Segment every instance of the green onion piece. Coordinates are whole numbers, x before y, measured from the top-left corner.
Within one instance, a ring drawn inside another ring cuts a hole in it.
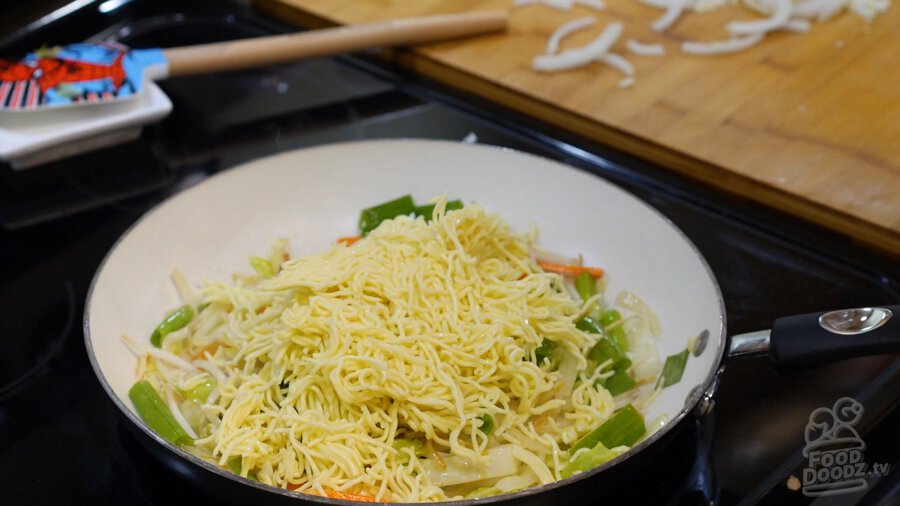
[[[601,317],[601,324],[605,327],[610,325],[616,322],[621,320],[621,315],[616,309],[610,309],[605,311]]]
[[[492,433],[495,427],[495,423],[493,418],[488,414],[483,414],[477,418],[482,422],[478,428],[483,433],[488,436]]]
[[[400,216],[413,214],[416,209],[411,195],[408,195],[362,210],[358,224],[361,235],[365,236],[380,225],[383,221]]]
[[[268,260],[257,256],[251,256],[248,260],[255,271],[265,278],[270,278],[276,276],[276,270],[272,263]]]
[[[603,338],[594,345],[588,353],[588,357],[597,364],[602,364],[608,360],[611,360],[613,365],[614,366],[623,360],[627,358],[617,345],[607,338]]]
[[[240,475],[242,470],[242,457],[237,457],[228,461],[227,464],[229,470],[235,474]],[[254,481],[259,481],[253,472],[248,472],[247,478]]]
[[[657,383],[657,389],[661,384],[663,389],[677,383],[681,380],[689,355],[688,348],[681,352],[667,357]]]
[[[601,386],[608,390],[612,396],[615,396],[632,389],[636,386],[636,382],[627,372],[633,362],[625,356],[613,365],[614,374],[606,378],[598,378],[594,383],[595,386]]]
[[[417,439],[395,438],[392,446],[394,449],[399,450],[406,448],[411,448],[416,456],[424,456],[424,444],[421,439]]]
[[[625,373],[632,365],[632,361],[627,357],[623,357],[623,358],[614,364],[613,369],[617,372]]]
[[[597,293],[596,282],[596,278],[588,272],[582,272],[575,277],[574,282],[575,287],[582,300],[586,301]]]
[[[428,204],[421,206],[417,206],[414,211],[414,215],[424,217],[427,222],[431,221],[434,212],[435,204]],[[462,209],[464,203],[460,200],[451,200],[446,203],[445,211],[449,211]]]
[[[614,448],[620,446],[630,446],[640,438],[646,431],[643,416],[629,403],[614,414],[596,429],[574,444],[569,451],[573,453],[580,448],[592,448],[599,443],[608,448]]]
[[[610,460],[626,452],[629,448],[626,446],[618,446],[608,450],[602,443],[598,443],[592,448],[579,454],[576,458],[565,466],[560,473],[563,478],[569,477],[579,472],[585,472]]]
[[[138,414],[151,429],[162,437],[176,445],[184,445],[194,443],[190,437],[176,420],[166,404],[158,393],[148,381],[142,380],[135,383],[129,391],[129,396]]]
[[[189,305],[185,305],[171,312],[157,327],[152,334],[150,340],[152,345],[158,348],[160,347],[164,338],[170,333],[180,329],[187,325],[195,314]]]
[[[632,389],[636,386],[635,380],[624,371],[618,371],[608,378],[607,378],[604,386],[613,397]]]
[[[604,312],[600,319],[600,323],[611,340],[613,340],[620,350],[624,352],[628,352],[628,342],[624,327],[620,323],[611,329],[607,328],[623,319],[620,314],[616,309],[611,309]]]
[[[576,328],[585,332],[597,334],[604,335],[603,327],[593,318],[590,316],[584,316],[579,320],[575,324]]]
[[[544,361],[549,360],[552,354],[555,343],[552,341],[544,339],[541,345],[535,349],[535,361],[538,366],[542,365]]]
[[[188,390],[184,391],[180,390],[180,393],[187,399],[193,400],[201,403],[205,402],[216,385],[215,379],[209,378],[202,383]]]
[[[410,448],[415,456],[420,457],[425,455],[423,441],[419,439],[414,439],[396,438],[393,443],[393,448],[398,451],[397,459],[400,463],[405,464],[409,462],[409,453],[401,450],[406,448]]]
[[[426,222],[430,222],[432,218],[435,206],[434,204],[427,204],[422,206],[417,206],[414,211],[414,215],[418,217],[424,217]]]

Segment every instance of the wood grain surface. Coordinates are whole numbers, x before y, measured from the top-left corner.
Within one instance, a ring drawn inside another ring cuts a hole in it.
[[[689,12],[663,34],[654,33],[648,25],[663,12],[631,0],[606,0],[607,8],[601,11],[580,5],[564,12],[541,5],[514,7],[512,0],[255,0],[256,7],[294,23],[311,28],[451,12],[504,9],[511,13],[508,33],[389,52],[389,57],[408,69],[520,111],[596,141],[616,147],[689,176],[835,230],[860,243],[900,256],[900,6],[896,5],[870,23],[849,11],[823,23],[814,22],[809,34],[774,32],[758,45],[740,53],[713,57],[681,54],[680,45],[683,40],[714,40],[727,38],[726,22],[761,18],[735,5],[705,14]],[[613,50],[627,57],[636,67],[636,83],[625,90],[617,86],[623,75],[600,63],[549,75],[532,71],[532,59],[543,52],[550,34],[564,22],[589,15],[595,16],[598,23],[563,40],[562,49],[583,45],[596,37],[608,22],[624,21],[625,32]],[[666,45],[664,57],[638,56],[626,52],[626,39]]]

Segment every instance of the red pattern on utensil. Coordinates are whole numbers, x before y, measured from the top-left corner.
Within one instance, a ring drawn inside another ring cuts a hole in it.
[[[35,68],[16,61],[0,59],[0,80],[9,82],[16,81],[23,81],[31,79],[34,72]]]
[[[126,53],[120,53],[110,65],[101,65],[72,60],[56,58],[43,58],[38,61],[38,68],[43,72],[38,79],[42,91],[45,92],[61,83],[68,82],[88,81],[106,78],[110,78],[116,91],[120,88],[126,77],[122,64],[122,59]]]
[[[36,67],[9,60],[0,60],[0,81],[23,81],[36,78],[42,92],[46,93],[46,91],[62,83],[86,81],[108,78],[112,81],[113,87],[117,91],[127,77],[122,65],[122,61],[126,53],[121,51],[111,64],[103,65],[52,57],[38,59]]]

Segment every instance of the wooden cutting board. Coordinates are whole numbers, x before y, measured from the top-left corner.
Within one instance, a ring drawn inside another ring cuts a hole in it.
[[[580,5],[564,12],[541,5],[514,7],[513,0],[255,0],[257,8],[308,28],[471,10],[508,10],[511,19],[507,33],[390,52],[388,57],[411,70],[549,122],[583,136],[626,151],[711,184],[838,231],[859,242],[900,256],[900,4],[868,23],[849,11],[823,23],[814,22],[809,34],[778,32],[745,52],[722,56],[691,56],[679,52],[683,40],[712,40],[728,38],[724,26],[730,20],[760,19],[750,11],[734,6],[703,14],[688,12],[663,35],[652,31],[648,25],[663,12],[631,0],[606,0],[607,8],[601,11]],[[613,50],[627,57],[636,68],[636,83],[625,90],[617,86],[623,75],[599,63],[562,73],[544,74],[531,70],[533,57],[542,53],[550,34],[565,21],[595,15],[598,23],[563,40],[562,49],[583,45],[596,37],[609,21],[624,21],[625,32]],[[624,42],[629,38],[666,45],[665,57],[636,56],[627,52]]]

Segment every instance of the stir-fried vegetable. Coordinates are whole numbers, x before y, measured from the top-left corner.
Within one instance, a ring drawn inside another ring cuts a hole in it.
[[[615,396],[630,390],[636,386],[636,382],[627,372],[627,368],[632,362],[626,358],[627,364],[626,366],[624,361],[621,365],[617,365],[614,374],[605,380],[603,386],[608,390],[611,395]]]
[[[340,499],[348,501],[363,502],[375,502],[375,498],[371,496],[368,496],[335,490],[325,489],[323,496],[334,499]],[[318,493],[314,488],[303,492],[310,495],[321,496],[322,494]],[[302,485],[288,484],[286,488],[289,490],[297,490]]]
[[[364,502],[375,502],[374,498],[370,496],[365,496],[357,494],[352,494],[347,492],[343,492],[335,490],[326,490],[326,496],[330,498],[336,499],[340,499],[349,501]]]
[[[435,206],[434,204],[429,204],[416,207],[414,213],[415,215],[424,217],[426,221],[430,221],[432,218]],[[461,200],[452,200],[446,202],[445,210],[448,211],[461,209],[464,205]]]
[[[576,290],[583,301],[586,301],[597,293],[596,279],[590,272],[584,271],[575,276],[574,283]]]
[[[613,366],[614,366],[627,358],[623,352],[619,349],[617,345],[608,338],[604,337],[597,342],[591,349],[588,354],[589,358],[598,364],[602,364],[610,360]]]
[[[488,449],[486,453],[486,460],[483,465],[476,465],[468,459],[457,455],[441,454],[441,463],[433,458],[428,458],[421,461],[430,482],[440,487],[468,483],[511,475],[517,472],[519,462],[514,456],[514,445],[506,444]]]
[[[189,305],[184,305],[169,314],[157,327],[152,334],[150,340],[152,345],[159,348],[167,335],[186,326],[193,319],[194,312]]]
[[[592,448],[599,443],[603,444],[606,448],[615,448],[621,446],[632,446],[646,431],[643,417],[630,403],[613,414],[613,415],[597,428],[575,443],[570,449],[572,453],[582,448]]]
[[[227,463],[228,469],[234,473],[234,474],[241,475],[242,469],[242,457],[237,457],[228,461]],[[247,478],[254,481],[258,481],[258,480],[254,472],[248,472]]]
[[[576,323],[576,327],[584,331],[606,336],[598,341],[589,352],[588,357],[598,365],[611,364],[614,374],[607,378],[598,380],[594,382],[604,387],[614,396],[630,390],[636,386],[636,382],[628,372],[632,364],[631,360],[627,358],[625,352],[627,348],[627,337],[623,328],[619,325],[611,329],[615,334],[607,333],[601,323],[605,321],[613,323],[621,320],[621,315],[615,310],[608,310],[603,315],[600,323],[589,316],[585,316]]]
[[[337,242],[343,244],[348,247],[360,240],[363,237],[359,236],[345,236],[337,238]]]
[[[410,458],[410,450],[414,457],[421,457],[425,455],[424,448],[424,442],[420,439],[416,439],[396,438],[393,443],[393,448],[398,451],[397,460],[404,464],[409,462]],[[405,450],[409,448],[409,452]]]
[[[628,342],[624,327],[619,323],[622,319],[621,315],[616,309],[609,309],[603,313],[599,322],[606,334],[616,345],[622,352],[628,352]]]
[[[410,194],[396,199],[365,209],[361,213],[359,221],[359,229],[362,236],[366,235],[377,227],[384,221],[398,217],[411,215],[424,217],[426,221],[430,221],[434,212],[435,204],[416,206]],[[448,211],[461,209],[464,205],[461,200],[451,200],[446,202],[445,209]],[[348,237],[339,239],[339,241],[349,245],[357,239]]]
[[[585,316],[576,322],[576,327],[581,330],[587,332],[596,334],[605,335],[602,327],[593,317],[589,316]]]
[[[545,362],[543,361],[549,360],[552,355],[553,351],[555,345],[554,342],[546,339],[544,339],[541,344],[541,345],[535,348],[535,363],[540,366]]]
[[[538,260],[537,262],[540,267],[545,271],[560,274],[569,277],[574,277],[584,272],[586,272],[597,278],[601,278],[604,272],[602,268],[594,267],[570,265],[561,264],[545,260]]]
[[[472,491],[465,496],[466,499],[476,499],[490,497],[503,493],[503,491],[495,487],[486,486],[488,487],[481,487]]]
[[[259,274],[265,278],[269,278],[274,276],[277,272],[271,261],[257,256],[251,256],[249,259],[251,265]]]
[[[602,443],[598,443],[593,448],[584,451],[580,453],[562,469],[561,474],[563,478],[569,477],[579,472],[585,472],[610,460],[626,452],[629,448],[626,446],[620,446],[609,449],[605,447]]]
[[[405,195],[396,199],[365,209],[361,213],[358,225],[361,235],[365,236],[380,225],[383,221],[400,216],[409,215],[415,212],[416,207],[410,195]]]
[[[192,439],[175,419],[173,415],[159,394],[148,381],[142,380],[135,383],[129,391],[129,396],[138,414],[150,428],[160,436],[177,445],[185,445],[194,443]]]
[[[186,399],[195,401],[200,403],[205,402],[216,385],[215,380],[209,377],[197,385],[185,390],[179,390],[179,393]]]
[[[478,417],[481,422],[480,426],[478,427],[480,431],[489,436],[492,432],[495,426],[494,419],[489,414],[485,414]]]
[[[686,349],[679,353],[668,356],[665,362],[657,385],[664,388],[677,383],[681,380],[690,352]]]

